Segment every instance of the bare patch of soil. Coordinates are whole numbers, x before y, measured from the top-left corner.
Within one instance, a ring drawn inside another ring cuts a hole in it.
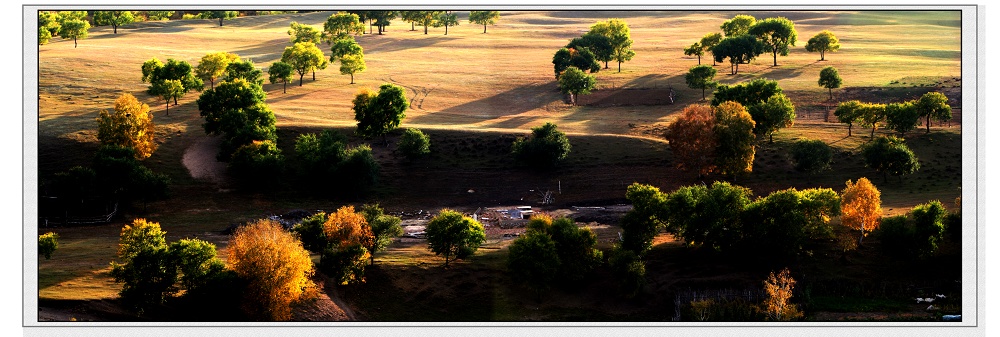
[[[183,164],[193,178],[198,179],[207,180],[217,184],[221,184],[225,182],[225,176],[226,164],[215,159],[218,152],[221,139],[217,137],[206,137],[199,140],[194,144],[185,150],[182,160]]]

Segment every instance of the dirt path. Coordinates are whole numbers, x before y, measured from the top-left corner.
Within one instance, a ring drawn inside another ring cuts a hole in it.
[[[217,184],[224,183],[226,164],[222,162],[217,161],[215,157],[218,151],[221,141],[220,137],[210,137],[206,136],[195,143],[185,150],[183,155],[182,162],[193,178],[198,179],[207,180]]]

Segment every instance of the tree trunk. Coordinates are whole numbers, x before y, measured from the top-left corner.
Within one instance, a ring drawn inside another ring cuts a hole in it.
[[[312,72],[312,80],[314,81],[316,80],[315,75],[315,69],[313,69]]]
[[[169,117],[169,100],[170,99],[166,100],[166,113]]]
[[[302,86],[303,85],[303,81],[304,73],[300,73],[300,84],[298,85]]]
[[[411,31],[415,31],[415,22],[411,22]]]
[[[219,18],[219,26],[221,27],[223,26],[223,22],[224,18]]]
[[[214,90],[214,78],[209,78],[212,90],[213,88]]]
[[[618,73],[620,73],[621,69],[621,61],[619,61],[618,64]]]
[[[705,90],[706,89],[702,88],[703,97],[702,99],[703,101],[706,100],[705,91]]]
[[[174,103],[175,107],[178,103],[177,100],[177,96],[175,96],[173,97]]]
[[[485,23],[484,25],[484,29],[483,34],[485,34],[487,29],[487,25]]]
[[[931,117],[929,113],[928,116],[926,118],[926,133],[929,134],[930,130],[930,121]]]
[[[775,52],[777,51],[773,52],[773,66],[777,66],[776,59],[777,53]]]
[[[609,64],[609,61],[605,61],[605,65],[604,69],[608,69],[609,67],[608,62]]]
[[[77,48],[77,38],[74,37],[74,48]]]
[[[113,28],[113,34],[117,34],[117,28],[118,26],[113,24],[112,26]]]
[[[448,35],[448,25],[445,25],[445,28],[446,30],[444,35]]]
[[[849,133],[848,137],[852,136],[852,123],[849,123]]]
[[[830,95],[829,97],[831,98],[829,98],[832,102],[832,88],[828,88],[829,90],[829,95]]]
[[[698,65],[701,65],[701,55],[698,55]]]
[[[769,144],[773,144],[773,132],[768,134],[769,136]]]
[[[825,59],[825,51],[821,50],[820,49],[821,57],[821,61],[824,61]]]
[[[424,34],[427,35],[428,33],[428,27],[425,23],[424,25]]]
[[[877,126],[873,126],[872,129],[870,136],[870,139],[873,139],[874,138],[874,134],[876,127]]]
[[[287,85],[287,81],[282,80],[284,81],[282,81],[283,85],[283,93],[287,93],[286,91]]]
[[[349,84],[354,84],[354,80],[353,73],[349,74],[351,75],[351,83]]]

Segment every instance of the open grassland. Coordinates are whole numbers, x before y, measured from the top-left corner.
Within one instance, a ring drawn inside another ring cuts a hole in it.
[[[75,48],[70,40],[56,40],[39,48],[39,176],[44,180],[75,165],[88,165],[97,146],[95,119],[99,110],[112,108],[115,97],[127,91],[152,107],[160,148],[144,164],[171,177],[171,199],[128,211],[109,225],[38,229],[60,233],[60,247],[51,260],[38,259],[40,300],[96,300],[114,298],[119,288],[107,275],[122,224],[136,216],[160,222],[171,241],[194,236],[217,244],[224,259],[227,236],[220,233],[233,224],[292,209],[331,210],[348,202],[379,201],[390,211],[454,207],[472,212],[476,207],[535,202],[538,190],[563,188],[553,208],[624,202],[624,188],[633,182],[652,184],[666,190],[698,182],[692,174],[675,169],[661,131],[684,106],[700,101],[701,90],[688,89],[682,76],[698,62],[681,51],[738,12],[645,11],[637,12],[522,12],[503,12],[500,22],[483,35],[481,26],[467,23],[467,12],[459,12],[460,27],[430,29],[429,35],[397,19],[384,35],[367,34],[356,37],[364,49],[368,71],[355,75],[356,85],[338,71],[339,64],[306,76],[302,87],[295,80],[284,95],[280,84],[264,84],[279,127],[279,145],[292,161],[295,135],[334,127],[349,135],[354,124],[351,99],[362,88],[375,88],[386,82],[404,86],[411,105],[402,126],[422,128],[432,139],[432,155],[415,161],[404,161],[389,148],[372,144],[383,173],[374,195],[362,200],[299,192],[294,178],[282,179],[283,188],[275,193],[248,192],[191,177],[181,161],[185,151],[206,137],[192,91],[166,114],[163,101],[147,95],[140,80],[142,63],[151,58],[184,60],[195,66],[203,55],[217,51],[234,52],[264,68],[279,59],[289,40],[286,32],[293,21],[320,27],[331,12],[236,18],[219,27],[216,20],[149,22],[123,26],[115,36],[109,27],[97,27]],[[753,173],[738,180],[759,195],[786,188],[828,187],[840,190],[846,180],[868,176],[881,190],[886,211],[898,215],[916,204],[939,198],[947,207],[961,192],[961,126],[935,127],[929,136],[920,129],[909,134],[906,141],[922,161],[921,171],[904,179],[890,177],[887,182],[863,164],[857,152],[869,131],[856,126],[850,138],[844,125],[823,121],[832,104],[851,97],[846,89],[834,90],[834,102],[827,101],[827,90],[816,85],[820,68],[837,66],[846,86],[874,101],[905,100],[935,87],[946,91],[960,108],[960,23],[958,12],[806,12],[749,12],[756,17],[785,16],[795,21],[799,43],[772,68],[770,54],[763,55],[732,77],[727,63],[716,66],[720,83],[735,83],[758,77],[774,78],[798,107],[796,126],[775,133],[774,144],[760,143]],[[455,312],[466,313],[461,320],[653,320],[653,313],[672,305],[672,298],[658,298],[645,304],[623,303],[605,289],[615,284],[602,281],[576,292],[554,294],[554,305],[541,305],[511,286],[504,270],[505,243],[490,244],[476,256],[446,271],[422,244],[396,244],[379,257],[368,284],[345,289],[345,296],[363,318],[379,320],[447,320]],[[625,18],[631,29],[636,58],[622,64],[620,74],[615,61],[596,74],[600,90],[673,88],[678,98],[674,105],[628,105],[572,106],[565,104],[554,79],[551,60],[554,52],[600,19]],[[553,172],[538,172],[516,167],[509,156],[510,142],[543,122],[554,122],[569,135],[574,148],[564,166]],[[678,242],[664,238],[648,264],[656,289],[667,291],[679,285],[671,278],[693,283],[729,278],[757,282],[764,276],[732,266],[700,271],[705,265],[674,260],[657,265],[666,256],[685,252]],[[822,139],[837,150],[832,171],[814,177],[793,171],[786,152],[794,139]],[[821,62],[818,53],[805,53],[805,41],[822,30],[834,31],[844,47]],[[871,270],[867,264],[829,267],[858,274]],[[600,312],[579,311],[596,303],[612,309]],[[434,309],[432,304],[442,301],[465,304]],[[464,308],[475,298],[491,305]],[[582,293],[595,296],[595,303],[576,299]],[[453,285],[456,289],[440,290],[435,284]],[[351,136],[351,144],[368,142]],[[388,136],[393,145],[400,132]],[[707,54],[701,63],[712,64]]]

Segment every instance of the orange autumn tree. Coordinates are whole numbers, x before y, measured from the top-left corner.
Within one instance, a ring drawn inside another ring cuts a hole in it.
[[[714,152],[717,146],[717,141],[713,131],[715,120],[714,112],[710,106],[704,105],[689,105],[682,110],[682,115],[669,125],[664,136],[669,142],[672,153],[677,159],[677,166],[682,169],[696,171],[701,177],[715,170],[714,159]]]
[[[133,95],[125,93],[116,99],[113,113],[106,110],[100,111],[98,118],[98,138],[103,145],[116,145],[135,149],[135,158],[141,160],[151,156],[158,146],[154,139],[155,127],[147,104],[139,102]]]
[[[883,212],[881,207],[880,192],[867,178],[862,177],[858,179],[856,183],[848,180],[845,188],[841,193],[842,203],[841,214],[842,224],[853,230],[859,231],[858,245],[862,243],[863,238],[879,226]]]
[[[330,214],[323,226],[323,232],[329,244],[328,248],[321,255],[320,268],[331,277],[338,280],[342,284],[364,282],[364,271],[371,254],[366,247],[370,247],[374,245],[375,238],[363,214],[356,212],[353,206],[343,206],[335,212]]]
[[[291,318],[291,304],[306,299],[311,292],[315,291],[315,284],[309,279],[314,271],[310,255],[303,247],[301,241],[288,231],[284,230],[278,222],[268,219],[260,219],[236,230],[229,241],[227,266],[246,282],[242,307],[249,317],[256,320],[283,321]]]
[[[778,321],[789,321],[803,317],[803,313],[798,309],[797,305],[790,303],[796,281],[791,277],[789,269],[785,268],[776,275],[773,271],[770,273],[768,278],[764,282],[765,293],[767,294],[763,304],[763,308],[769,320]]]

